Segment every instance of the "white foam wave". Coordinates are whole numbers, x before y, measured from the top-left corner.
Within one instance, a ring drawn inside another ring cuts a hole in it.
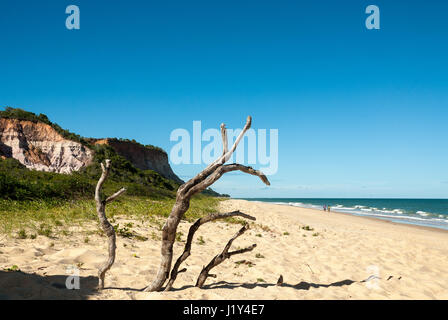
[[[380,209],[361,205],[354,205],[353,207],[347,206],[347,207],[340,204],[337,204],[331,207],[333,211],[351,213],[357,215],[375,217],[382,219],[392,220],[397,222],[401,221],[405,223],[411,223],[423,225],[434,225],[443,226],[443,228],[448,228],[448,218],[446,215],[438,214],[433,214],[423,211],[418,211],[414,214],[408,214],[404,209],[392,209],[384,208]],[[310,204],[299,202],[273,202],[276,204],[315,209],[322,210],[323,205]]]

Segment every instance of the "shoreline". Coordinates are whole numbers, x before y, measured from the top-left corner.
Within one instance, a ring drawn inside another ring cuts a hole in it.
[[[284,206],[292,208],[296,208],[310,210],[317,212],[329,214],[333,214],[346,216],[364,219],[368,219],[368,220],[390,224],[395,225],[399,227],[408,227],[423,230],[440,232],[448,235],[448,230],[446,229],[436,227],[424,226],[416,224],[409,223],[403,222],[398,222],[390,220],[384,218],[380,218],[369,216],[365,216],[348,213],[344,212],[332,211],[328,212],[314,208],[300,207],[291,206],[287,204],[282,204],[271,202],[266,202],[258,200],[251,200],[234,198],[230,198],[230,200],[245,201],[258,203],[265,204],[280,206]]]
[[[398,225],[407,226],[418,228],[441,231],[444,232],[448,232],[448,228],[433,226],[424,225],[405,221],[395,221],[400,218],[396,219],[371,215],[346,212],[336,211],[334,207],[330,212],[328,212],[316,208],[301,206],[297,206],[289,205],[286,201],[285,203],[275,202],[271,202],[259,200],[251,200],[248,198],[229,198],[232,200],[240,200],[252,202],[264,203],[274,205],[285,206],[293,208],[298,208],[316,211],[317,212],[323,212],[333,214],[333,213],[355,217],[363,218],[372,219],[376,221],[381,221]],[[406,215],[403,216],[406,217]]]

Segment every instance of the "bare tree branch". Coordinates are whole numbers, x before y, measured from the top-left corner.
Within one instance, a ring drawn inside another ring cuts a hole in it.
[[[252,117],[248,116],[244,127],[240,133],[232,146],[232,148],[226,152],[223,152],[223,155],[212,163],[209,167],[213,167],[216,164],[221,164],[221,165],[228,161],[247,131],[250,129],[252,121]],[[223,137],[226,141],[225,145],[227,150],[227,132],[225,129],[225,124],[224,127],[224,131],[223,133],[222,126],[221,124],[221,130]]]
[[[251,251],[256,247],[256,243],[246,248],[230,252],[228,252],[234,240],[240,236],[249,229],[249,225],[247,224],[241,228],[229,241],[223,250],[219,255],[215,256],[207,266],[203,268],[198,278],[196,283],[196,287],[202,288],[207,278],[210,277],[210,270],[220,264],[227,259],[234,255],[243,253]]]
[[[228,145],[227,132],[225,124],[223,124],[225,123],[221,124],[221,131],[223,146],[223,151],[222,156],[224,156],[228,151]]]
[[[113,201],[126,191],[126,190],[127,189],[123,188],[121,189],[106,199],[106,203],[108,203]]]
[[[230,159],[231,156],[234,152],[239,143],[247,131],[251,127],[252,117],[248,116],[246,123],[243,129],[237,138],[232,147],[232,148],[208,166],[202,171],[183,185],[179,187],[179,191],[184,192],[190,188],[190,187],[195,185],[206,178],[212,173],[220,166]],[[225,134],[226,138],[227,136],[226,132]]]
[[[220,179],[223,174],[232,171],[237,171],[237,170],[253,175],[258,176],[262,181],[264,183],[269,186],[270,183],[266,176],[260,171],[254,169],[250,167],[239,164],[232,164],[228,165],[224,165],[218,168],[210,175],[204,180],[193,187],[187,192],[187,197],[190,197],[199,192],[207,188],[215,182]]]
[[[101,202],[101,189],[103,185],[109,174],[110,166],[110,160],[108,159],[105,161],[106,165],[105,167],[103,163],[101,163],[102,174],[97,184],[95,191],[95,199],[97,203]]]
[[[246,122],[246,123],[243,129],[237,138],[232,147],[221,159],[218,159],[221,164],[223,164],[229,160],[231,156],[234,152],[247,131],[249,130],[251,126],[252,120],[251,116],[248,116]]]
[[[208,222],[213,221],[219,219],[224,219],[230,217],[239,216],[251,220],[255,221],[257,219],[254,217],[246,214],[239,211],[235,211],[227,213],[215,213],[199,219],[190,227],[183,253],[177,260],[172,269],[170,279],[164,291],[170,291],[178,274],[187,270],[185,268],[180,271],[178,271],[181,264],[190,256],[192,243],[195,232],[199,229],[200,226]]]
[[[105,200],[101,200],[101,191],[102,187],[108,176],[110,171],[110,160],[108,159],[105,161],[106,165],[101,162],[102,173],[101,177],[100,177],[95,190],[95,198],[97,214],[102,228],[108,238],[108,258],[106,262],[99,268],[98,275],[99,281],[98,288],[103,290],[104,286],[104,281],[106,272],[111,268],[115,260],[116,244],[116,236],[115,231],[113,227],[108,220],[105,213],[106,203],[111,202],[127,190],[123,188]]]
[[[220,178],[224,173],[239,170],[249,174],[258,176],[266,185],[270,184],[265,175],[261,172],[239,164],[227,165],[223,165],[228,161],[247,131],[251,127],[252,119],[249,115],[246,122],[246,124],[229,151],[228,149],[227,138],[227,132],[224,124],[221,125],[221,132],[223,140],[223,154],[215,161],[208,166],[196,176],[179,187],[176,196],[176,201],[166,222],[162,229],[161,262],[157,273],[153,281],[144,291],[159,291],[163,286],[170,275],[170,271],[173,257],[173,245],[175,241],[176,231],[179,223],[185,212],[189,209],[191,196],[204,190]]]

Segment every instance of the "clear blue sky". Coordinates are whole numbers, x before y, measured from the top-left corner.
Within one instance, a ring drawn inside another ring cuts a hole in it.
[[[447,197],[448,193],[448,1],[427,1],[243,1],[83,1],[38,1],[6,0],[0,2],[0,105],[18,107],[48,115],[51,120],[72,131],[88,137],[122,137],[160,146],[169,151],[174,144],[168,138],[174,128],[191,129],[193,120],[201,120],[204,128],[218,127],[222,121],[232,128],[241,127],[247,115],[252,115],[254,128],[279,128],[279,171],[271,178],[272,186],[267,188],[255,177],[236,174],[225,176],[213,187],[218,191],[241,197]],[[71,4],[79,5],[81,12],[81,30],[70,31],[65,28],[65,7]],[[366,30],[364,9],[370,4],[378,5],[381,11],[381,30]],[[201,166],[177,165],[172,168],[184,179],[191,177]]]

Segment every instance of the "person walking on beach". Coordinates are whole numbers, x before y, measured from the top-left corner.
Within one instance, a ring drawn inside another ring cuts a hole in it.
[[[323,209],[325,212],[327,209],[327,208],[326,204],[324,204]]]
[[[330,206],[327,206],[327,211],[330,212]]]

